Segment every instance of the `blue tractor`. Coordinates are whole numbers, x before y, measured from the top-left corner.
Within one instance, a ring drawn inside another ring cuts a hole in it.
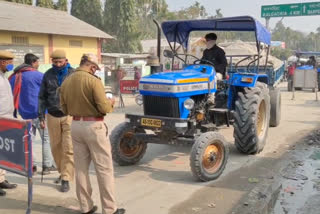
[[[268,61],[268,56],[264,65],[260,64],[262,42],[266,45],[268,54],[271,40],[269,31],[251,17],[237,17],[201,20],[167,21],[162,23],[162,30],[171,46],[171,51],[163,51],[166,57],[182,59],[186,64],[183,69],[170,72],[158,72],[142,78],[139,85],[140,94],[137,99],[137,103],[143,105],[144,115],[126,114],[126,121],[115,128],[112,132],[110,138],[112,146],[112,152],[114,161],[123,166],[136,164],[144,155],[149,143],[166,144],[192,144],[190,163],[192,173],[198,180],[205,181],[216,179],[222,174],[227,162],[229,151],[225,137],[218,132],[219,128],[233,125],[236,148],[242,153],[249,154],[256,154],[263,150],[267,138],[269,126],[276,126],[280,123],[281,105],[281,92],[274,86],[279,82],[284,72],[284,66],[275,71]],[[217,79],[214,63],[200,64],[201,60],[194,56],[176,53],[178,46],[188,49],[189,34],[193,31],[251,31],[255,33],[257,51],[257,55],[235,56],[253,60],[248,65],[242,66],[238,63],[234,65],[231,61],[234,56],[230,56],[228,71],[229,79]],[[186,57],[194,57],[194,62],[188,65]]]

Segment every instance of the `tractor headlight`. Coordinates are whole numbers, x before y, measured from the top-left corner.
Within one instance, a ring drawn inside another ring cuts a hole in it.
[[[137,95],[135,98],[135,102],[139,105],[141,106],[143,103],[143,96],[141,95]]]
[[[191,110],[194,106],[195,103],[194,102],[192,99],[188,99],[184,101],[184,107],[189,110]]]

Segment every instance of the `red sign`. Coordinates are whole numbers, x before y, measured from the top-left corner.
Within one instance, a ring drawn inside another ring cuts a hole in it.
[[[123,94],[131,94],[138,91],[139,89],[139,80],[120,80],[120,92]]]

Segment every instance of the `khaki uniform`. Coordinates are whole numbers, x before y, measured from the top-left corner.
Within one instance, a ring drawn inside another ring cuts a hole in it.
[[[76,180],[76,190],[78,199],[83,213],[87,212],[92,209],[94,205],[91,197],[92,193],[92,189],[89,178],[89,166],[91,161],[93,161],[96,171],[100,193],[103,214],[113,214],[117,209],[114,193],[114,177],[111,150],[111,146],[106,135],[107,129],[103,121],[86,121],[82,118],[81,120],[73,120],[71,128],[71,132],[73,144]],[[65,114],[78,117],[103,117],[106,113],[111,112],[113,107],[106,97],[103,86],[99,78],[79,68],[65,80],[61,87],[60,96],[61,106]]]
[[[62,117],[55,117],[47,113],[47,122],[49,137],[50,137],[51,151],[56,164],[57,169],[61,176],[61,179],[65,181],[73,181],[74,177],[74,164],[73,151],[71,135],[71,129],[72,117],[68,116]]]
[[[4,73],[0,70],[0,117],[14,118],[13,117],[14,108],[13,101],[13,97],[10,84]],[[5,181],[5,177],[6,171],[1,169],[0,170],[0,183],[4,182]]]

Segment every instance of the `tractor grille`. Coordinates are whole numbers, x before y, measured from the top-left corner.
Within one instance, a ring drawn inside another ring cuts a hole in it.
[[[163,97],[153,96],[143,96],[144,104],[144,114],[147,115],[158,116],[169,117],[180,118],[180,115],[179,102],[178,98]]]

